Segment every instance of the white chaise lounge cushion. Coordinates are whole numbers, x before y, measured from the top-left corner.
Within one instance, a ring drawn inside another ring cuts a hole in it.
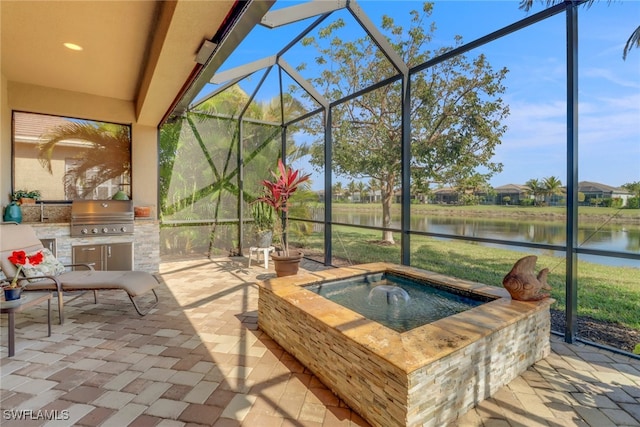
[[[144,294],[149,291],[158,286],[158,281],[149,273],[138,271],[104,271],[78,270],[64,273],[56,277],[62,285],[63,289],[76,291],[83,290],[125,290],[130,296],[135,297]],[[50,279],[28,284],[29,289],[33,290],[42,289],[50,289],[53,283]]]
[[[75,266],[76,270],[63,272],[57,275],[48,274],[40,281],[22,281],[22,285],[28,290],[50,290],[58,293],[58,305],[61,325],[64,321],[63,310],[63,296],[65,292],[82,291],[94,291],[95,302],[97,302],[97,291],[104,290],[124,290],[128,295],[136,311],[143,316],[159,303],[159,299],[155,289],[159,284],[158,278],[150,273],[141,271],[96,271],[87,265]],[[17,267],[8,260],[14,250],[23,250],[28,254],[45,249],[32,228],[27,225],[10,223],[12,224],[0,224],[0,267],[9,278],[16,275]],[[134,298],[150,291],[156,301],[146,305],[144,309],[137,304]]]

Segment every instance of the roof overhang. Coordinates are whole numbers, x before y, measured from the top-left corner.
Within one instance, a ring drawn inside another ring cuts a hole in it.
[[[210,40],[229,19],[229,13],[236,10],[236,0],[198,1],[185,0],[165,1],[22,1],[2,0],[0,4],[1,30],[1,73],[7,81],[116,99],[133,103],[137,123],[156,127],[175,102],[175,98],[202,65],[195,61],[203,40]],[[62,46],[67,41],[81,46],[83,50],[75,52]]]

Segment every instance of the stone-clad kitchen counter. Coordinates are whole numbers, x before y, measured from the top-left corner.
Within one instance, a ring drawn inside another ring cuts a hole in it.
[[[23,218],[23,223],[31,225],[40,239],[55,239],[56,245],[56,256],[64,264],[72,264],[72,247],[82,245],[93,245],[123,243],[133,243],[133,269],[155,273],[159,271],[160,254],[159,245],[160,240],[159,233],[159,221],[153,217],[145,218],[135,218],[134,235],[75,237],[70,237],[71,203],[38,203],[21,206]]]
[[[159,246],[160,242],[159,221],[152,219],[135,219],[134,234],[130,235],[75,237],[70,237],[70,222],[31,222],[23,221],[23,223],[32,226],[40,239],[56,239],[56,257],[64,264],[72,264],[72,247],[82,245],[92,245],[122,243],[133,243],[133,269],[153,273],[159,272],[160,254]]]

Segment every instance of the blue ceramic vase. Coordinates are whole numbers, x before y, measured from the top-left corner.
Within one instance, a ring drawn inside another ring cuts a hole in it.
[[[22,219],[22,212],[20,206],[15,203],[16,202],[12,202],[6,206],[3,219],[7,222],[12,222],[21,223]]]

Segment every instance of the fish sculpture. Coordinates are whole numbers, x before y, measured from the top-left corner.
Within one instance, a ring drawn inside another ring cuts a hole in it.
[[[550,286],[547,282],[548,268],[544,268],[535,276],[535,268],[537,260],[537,256],[530,255],[522,258],[518,260],[510,271],[504,278],[502,283],[514,300],[527,301],[537,301],[549,297],[550,293],[541,292],[541,290],[551,290]]]

